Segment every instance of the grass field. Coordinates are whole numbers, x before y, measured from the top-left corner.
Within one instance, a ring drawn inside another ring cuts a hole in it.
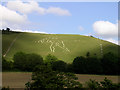
[[[2,75],[2,86],[8,87],[6,86],[9,86],[11,88],[24,88],[25,87],[25,83],[29,81],[31,78],[31,74],[33,73],[25,72],[3,72]],[[112,83],[118,83],[118,76],[113,76],[99,75],[92,75],[80,74],[76,74],[77,78],[78,76],[78,81],[83,84],[90,79],[94,79],[98,81],[101,81],[106,77],[111,80],[114,82]]]
[[[5,87],[3,86],[8,87],[9,86],[11,88],[25,88],[25,83],[27,83],[30,79],[31,81],[31,73],[27,72],[23,73],[24,72],[3,72],[2,75],[2,86]]]
[[[13,33],[11,34],[3,34],[2,37],[3,54],[5,54],[9,48],[9,52],[6,55],[6,59],[8,60],[12,60],[13,56],[16,52],[22,51],[28,53],[35,53],[39,54],[44,57],[49,54],[55,55],[58,59],[62,60],[68,63],[71,63],[76,56],[85,56],[87,52],[91,52],[89,53],[93,56],[96,53],[99,58],[101,55],[101,48],[100,44],[102,44],[103,52],[103,53],[112,52],[116,54],[118,53],[118,46],[112,43],[106,41],[100,40],[100,39],[88,36],[76,35],[58,34],[48,34],[30,33]],[[11,44],[12,42],[12,46]]]

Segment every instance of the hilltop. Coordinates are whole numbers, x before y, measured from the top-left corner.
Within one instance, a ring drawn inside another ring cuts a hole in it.
[[[112,52],[117,55],[118,53],[118,45],[93,37],[89,36],[78,35],[66,34],[49,34],[31,33],[27,33],[23,32],[19,33],[13,32],[14,33],[3,34],[2,37],[2,52],[6,59],[8,60],[12,60],[13,56],[15,53],[20,51],[28,53],[35,53],[39,54],[45,58],[46,55],[50,54],[54,55],[59,59],[64,61],[68,63],[71,63],[76,56],[85,56],[87,52],[90,52],[91,56],[95,56],[100,57],[102,56],[101,51],[102,48],[102,53],[104,54],[108,52]]]

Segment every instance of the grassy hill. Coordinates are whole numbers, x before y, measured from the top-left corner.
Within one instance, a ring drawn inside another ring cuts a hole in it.
[[[112,53],[117,54],[118,52],[118,45],[116,45],[112,43],[92,37],[88,36],[78,35],[60,34],[49,34],[31,33],[11,33],[9,34],[3,34],[2,37],[2,45],[3,49],[2,51],[4,56],[6,53],[6,59],[8,60],[12,60],[13,56],[16,52],[22,51],[28,53],[35,53],[39,54],[45,58],[46,55],[50,54],[54,55],[61,60],[62,60],[68,63],[71,63],[76,56],[85,56],[87,52],[91,52],[89,53],[93,56],[96,56],[93,54],[95,54],[99,57],[101,57],[101,46],[102,44],[103,54],[109,52],[114,52]]]

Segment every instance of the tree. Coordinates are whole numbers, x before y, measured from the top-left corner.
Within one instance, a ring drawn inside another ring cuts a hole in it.
[[[43,59],[40,55],[34,54],[26,54],[22,52],[17,52],[14,56],[13,58],[14,62],[14,67],[17,69],[24,71],[32,71],[34,67],[38,65],[42,65],[43,63]]]
[[[86,58],[82,56],[78,57],[76,57],[73,62],[73,69],[75,73],[80,73],[78,74],[82,73],[93,74],[101,74],[102,72],[102,66],[100,60],[95,57],[92,57]]]
[[[10,29],[11,28],[6,28],[6,32],[7,30],[9,33]]]
[[[55,55],[48,54],[45,58],[45,63],[50,66],[52,65],[52,63],[58,60],[57,57],[53,56]]]
[[[53,70],[58,71],[65,72],[66,70],[66,68],[67,64],[63,61],[59,61],[61,60],[53,62],[52,67]]]
[[[38,65],[43,65],[44,63],[43,62],[43,58],[39,55],[33,53],[31,54],[26,54],[26,61],[25,70],[30,71],[31,71],[34,69],[32,68]]]
[[[86,88],[88,88],[92,90],[97,90],[95,89],[101,88],[100,83],[95,80],[90,79],[89,81],[84,84],[86,84]]]
[[[107,89],[116,90],[120,89],[120,88],[119,84],[115,84],[110,80],[105,77],[104,81],[102,81],[100,82],[102,87],[103,88]]]
[[[70,72],[74,72],[73,68],[73,64],[72,63],[70,64],[68,63],[66,68],[67,70],[65,71]]]
[[[38,88],[36,89],[45,88],[76,88],[74,87],[79,88],[80,88],[83,86],[78,82],[74,80],[77,80],[76,76],[74,74],[68,73],[62,73],[64,72],[59,73],[51,70],[53,69],[49,68],[49,66],[43,65],[42,65],[40,66],[35,67],[34,71],[32,75],[32,80],[33,81],[26,83],[26,87],[30,89],[33,89]]]
[[[5,71],[12,70],[13,66],[13,62],[5,60],[4,56],[3,58],[2,56],[2,71]]]
[[[53,56],[55,55],[48,54],[45,59],[47,62],[53,62],[58,60],[57,57]]]
[[[90,56],[90,52],[87,52],[86,55],[87,58],[91,57]]]
[[[5,31],[3,28],[2,31]]]
[[[13,61],[14,59],[14,68],[21,70],[25,70],[25,68],[27,64],[26,60],[27,62],[26,58],[26,54],[22,52],[16,52],[18,53],[14,54]]]
[[[85,58],[87,59],[86,62],[86,68],[87,66],[86,70],[87,68],[87,73],[92,74],[101,74],[103,71],[102,64],[101,66],[101,61],[95,57],[88,57],[90,58]]]
[[[75,73],[87,73],[86,62],[86,58],[85,58],[82,56],[78,57],[76,57],[73,62],[72,65],[73,63],[73,69]]]
[[[102,59],[101,60],[103,69],[105,74],[118,74],[118,57],[113,54],[114,53],[109,52],[105,54],[104,54]]]

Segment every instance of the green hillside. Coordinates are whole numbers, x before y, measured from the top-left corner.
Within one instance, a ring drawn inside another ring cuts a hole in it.
[[[101,55],[101,46],[102,44],[103,54],[108,52],[112,52],[116,54],[118,53],[118,45],[116,45],[112,43],[98,39],[93,37],[80,35],[76,35],[62,34],[48,34],[30,33],[11,33],[9,34],[3,34],[2,37],[2,45],[3,49],[2,51],[4,56],[6,53],[6,56],[5,56],[7,60],[12,60],[13,55],[17,52],[22,51],[28,53],[35,53],[39,54],[44,57],[49,54],[55,55],[55,56],[61,60],[62,60],[68,63],[71,63],[76,56],[85,56],[87,52],[90,52],[90,54],[96,56],[93,54],[96,54],[99,58]]]

